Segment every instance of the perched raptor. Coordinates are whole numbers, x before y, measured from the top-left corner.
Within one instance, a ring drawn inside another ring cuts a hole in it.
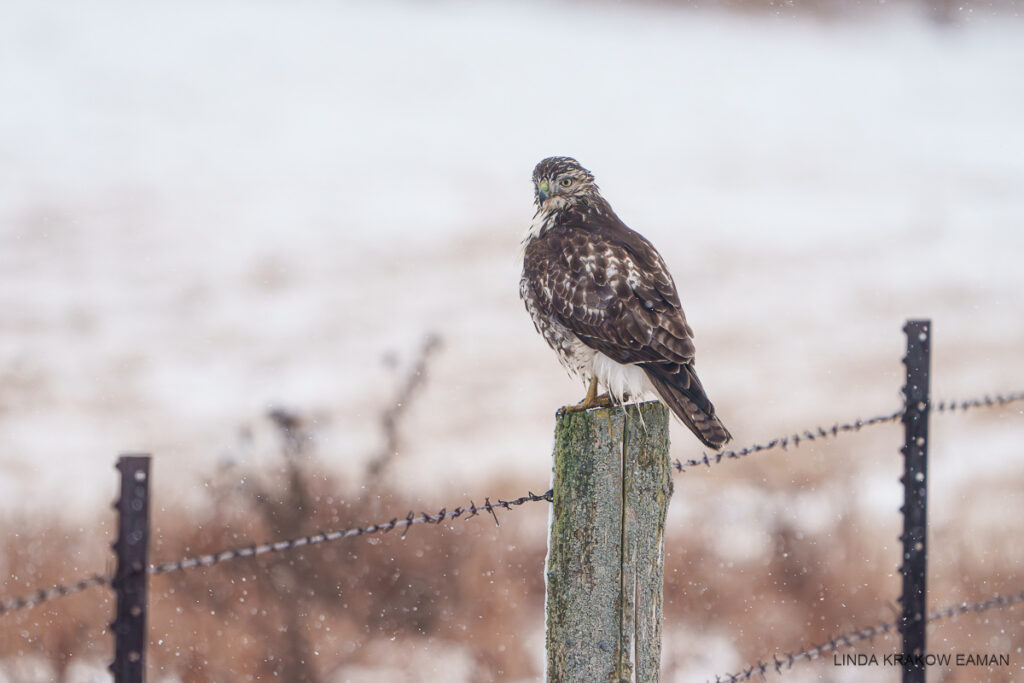
[[[694,370],[693,333],[684,316],[675,285],[662,257],[648,240],[625,225],[601,195],[591,173],[570,157],[552,157],[542,160],[533,171],[536,213],[523,242],[523,268],[519,292],[538,332],[557,353],[565,369],[590,384],[584,401],[568,409],[577,410],[635,399],[650,391],[659,396],[705,445],[718,449],[732,437],[718,417]],[[609,393],[597,396],[599,383]]]

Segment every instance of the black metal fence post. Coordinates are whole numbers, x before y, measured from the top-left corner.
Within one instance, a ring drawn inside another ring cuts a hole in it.
[[[143,683],[145,676],[145,647],[147,638],[146,621],[149,533],[149,474],[150,458],[147,454],[119,457],[117,468],[121,474],[120,496],[114,507],[118,512],[118,540],[112,545],[117,557],[117,569],[111,586],[116,593],[116,617],[111,627],[115,640],[115,657],[110,669],[114,675],[114,683]]]
[[[902,451],[904,458],[904,471],[901,481],[904,485],[903,530],[901,538],[903,549],[901,569],[902,583],[900,632],[902,636],[903,658],[902,683],[925,683],[926,632],[927,510],[927,465],[930,394],[929,382],[931,322],[927,320],[911,320],[904,327],[907,339],[907,353],[903,360],[906,367],[905,410],[902,417],[905,433],[905,441]]]

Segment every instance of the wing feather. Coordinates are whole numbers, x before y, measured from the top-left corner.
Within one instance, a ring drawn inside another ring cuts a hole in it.
[[[686,321],[674,283],[662,258],[647,240],[624,225],[612,214],[597,222],[591,215],[575,213],[529,244],[525,255],[524,272],[541,308],[578,336],[583,343],[623,364],[650,363],[691,364],[694,354],[691,329]]]

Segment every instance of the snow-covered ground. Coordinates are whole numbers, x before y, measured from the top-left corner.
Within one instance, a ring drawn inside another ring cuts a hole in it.
[[[317,416],[321,454],[340,469],[358,466],[379,442],[375,418],[402,375],[382,360],[391,353],[408,362],[425,332],[438,332],[446,343],[405,426],[410,436],[398,479],[419,492],[472,484],[493,472],[546,484],[553,411],[581,395],[533,330],[517,298],[516,248],[531,214],[530,171],[542,156],[571,153],[592,170],[620,216],[655,242],[673,269],[697,337],[700,374],[739,444],[799,428],[898,407],[904,318],[929,315],[935,322],[934,394],[943,398],[1024,387],[1024,44],[1021,19],[991,15],[944,28],[899,12],[832,23],[805,17],[753,17],[652,6],[527,3],[183,2],[161,5],[117,2],[8,3],[0,9],[0,500],[6,509],[96,510],[114,496],[113,458],[123,450],[152,451],[160,492],[192,488],[224,459],[248,457],[236,448],[238,431],[274,404]],[[679,427],[674,448],[683,458],[699,453],[695,440]]]
[[[395,480],[412,499],[447,505],[452,489],[478,496],[524,492],[480,490],[484,480],[547,484],[553,411],[582,395],[535,333],[517,297],[516,248],[532,213],[530,171],[543,156],[570,153],[591,169],[620,216],[655,242],[672,268],[696,332],[700,375],[740,446],[819,424],[894,410],[900,404],[902,321],[915,315],[934,319],[933,394],[940,399],[1024,389],[1024,19],[962,12],[958,24],[940,26],[898,10],[830,22],[802,15],[740,15],[635,4],[190,1],[162,5],[110,0],[85,4],[62,1],[0,4],[0,514],[44,510],[86,516],[102,511],[115,494],[114,456],[134,449],[154,452],[156,502],[191,495],[226,461],[247,463],[261,456],[238,437],[250,426],[261,438],[266,408],[281,405],[314,418],[320,456],[339,471],[357,472],[381,442],[377,422],[427,332],[444,338],[423,394],[411,405]],[[892,524],[896,507],[894,427],[831,445],[736,468],[730,496],[717,476],[687,478],[672,503],[670,533],[685,533],[695,514],[721,522],[712,544],[719,558],[744,559],[771,546],[770,531],[750,522],[773,510],[799,531],[834,524],[849,499]],[[1020,409],[989,418],[945,418],[932,422],[932,498],[956,503],[973,477],[1020,476]],[[677,623],[667,637],[703,653],[683,677],[741,665],[729,633],[689,633]],[[814,466],[837,474],[807,491],[758,495],[759,476],[796,482]],[[969,509],[971,528],[999,525],[1012,503],[994,497]],[[683,459],[700,454],[697,441],[677,425],[673,449]],[[956,518],[962,508],[946,503],[931,508],[938,526]]]

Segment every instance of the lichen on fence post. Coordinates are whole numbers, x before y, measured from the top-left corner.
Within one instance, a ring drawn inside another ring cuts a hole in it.
[[[623,407],[558,414],[555,431],[553,497],[546,577],[546,680],[554,682],[659,681],[660,669],[665,518],[673,486],[668,455],[668,410],[658,401]]]

